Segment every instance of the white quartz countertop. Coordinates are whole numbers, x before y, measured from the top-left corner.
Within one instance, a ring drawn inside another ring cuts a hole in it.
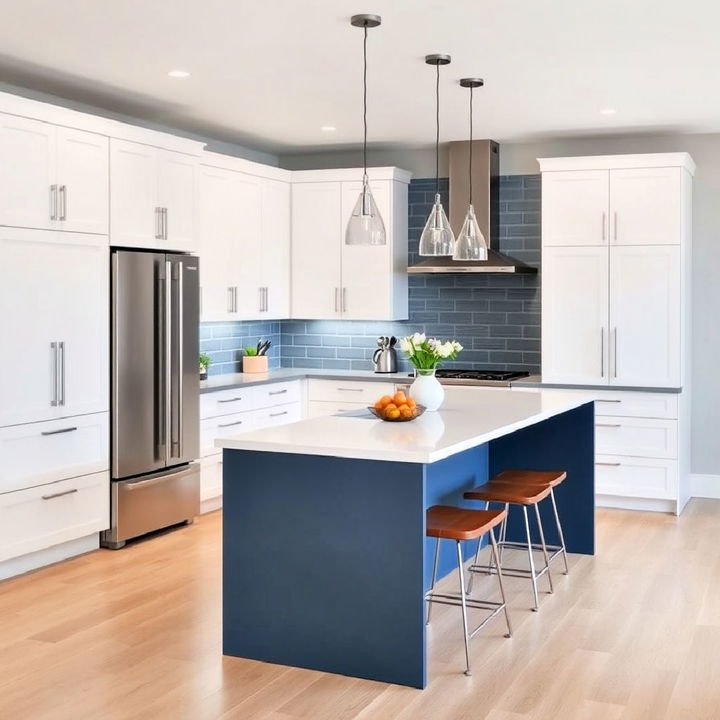
[[[288,453],[428,464],[524,428],[592,401],[593,396],[559,391],[515,392],[508,389],[473,387],[445,387],[446,399],[440,412],[427,412],[412,422],[394,423],[381,421],[364,410],[300,421],[295,423],[252,431],[217,439],[215,445],[220,448],[279,453]]]

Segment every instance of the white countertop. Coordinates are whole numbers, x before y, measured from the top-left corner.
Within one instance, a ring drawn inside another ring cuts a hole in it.
[[[360,416],[355,412],[316,418],[217,439],[215,445],[220,448],[280,453],[289,453],[428,464],[505,435],[593,401],[593,396],[559,391],[527,393],[495,388],[446,386],[446,399],[440,412],[429,412],[409,423],[391,423],[378,420],[368,412]]]

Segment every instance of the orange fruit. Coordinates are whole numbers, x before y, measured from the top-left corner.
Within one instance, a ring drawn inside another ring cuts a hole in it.
[[[381,407],[385,407],[391,403],[392,403],[392,397],[388,395],[385,395],[380,398],[377,402],[380,406]]]
[[[394,420],[400,417],[401,414],[399,409],[395,408],[391,410],[386,410],[386,417],[391,420]]]
[[[408,397],[406,402],[409,407],[411,408],[415,408],[416,406],[416,402],[412,397]]]
[[[394,394],[393,402],[398,406],[405,404],[407,400],[405,393],[403,391],[399,391]]]
[[[386,412],[389,411],[397,409],[397,405],[391,402],[392,403],[386,404],[384,408]]]
[[[406,405],[404,405],[399,408],[400,414],[402,418],[412,418],[414,414],[412,409],[411,409]]]
[[[379,400],[375,402],[374,406],[375,410],[379,410],[378,411],[382,410],[384,406],[383,405],[381,400]]]
[[[402,411],[401,412],[405,409],[409,409],[409,405],[407,403],[403,403],[398,406],[398,409]]]

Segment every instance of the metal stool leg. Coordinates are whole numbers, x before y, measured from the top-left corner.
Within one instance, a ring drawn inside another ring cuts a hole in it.
[[[527,506],[523,505],[522,507],[523,511],[525,528],[526,529],[527,545],[533,593],[534,603],[533,611],[538,611],[539,607],[539,603],[537,585],[537,579],[533,555],[532,542],[530,532],[527,509]]]
[[[492,546],[492,552],[498,567],[497,575],[501,598],[504,608],[505,617],[508,631],[505,637],[509,638],[512,637],[512,628],[510,620],[502,578],[502,572],[499,561],[497,545],[493,527],[490,530],[490,538]]]
[[[433,590],[435,585],[439,558],[440,538],[436,538],[434,558],[433,568],[430,592]],[[433,603],[429,600],[427,602],[428,606],[427,608],[426,625],[429,625],[430,621],[431,611]]]
[[[493,572],[493,557],[492,554],[488,564],[487,570],[486,575],[490,576]],[[485,511],[490,509],[490,502],[485,500],[484,507]],[[477,557],[474,563],[477,564]],[[480,540],[479,542],[481,542],[481,538]]]
[[[464,578],[462,550],[460,541],[456,541],[458,568],[460,579],[460,588],[464,638],[466,662],[466,666],[465,675],[471,676],[469,649],[469,640],[466,598]]]
[[[541,545],[545,563],[545,567],[549,585],[549,591],[552,595],[554,591],[551,574],[549,558],[545,541],[538,503],[535,503],[534,507]]]
[[[509,517],[510,504],[505,502],[505,510],[506,514],[502,522],[500,532],[499,564],[502,565],[504,546],[506,540],[507,530],[507,525]]]
[[[480,552],[482,543],[482,536],[478,539],[478,543],[476,551],[473,562],[473,566],[478,565],[479,557]],[[475,572],[470,571],[470,576],[467,589],[467,594],[471,596],[474,580]]]
[[[568,562],[564,538],[558,512],[553,488],[551,488],[550,495],[554,514],[563,557],[565,570],[564,574],[568,575],[569,571]]]

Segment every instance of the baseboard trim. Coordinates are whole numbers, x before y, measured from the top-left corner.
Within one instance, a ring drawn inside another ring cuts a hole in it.
[[[694,497],[720,499],[720,475],[704,474],[693,473],[690,477],[691,491],[691,496]]]
[[[0,580],[4,580],[50,565],[63,561],[72,557],[99,549],[99,533],[94,533],[87,536],[66,542],[38,551],[0,562]]]
[[[221,508],[223,504],[223,500],[222,495],[217,495],[219,496],[207,498],[201,501],[200,514],[203,514],[215,511]]]
[[[677,504],[675,500],[663,499],[654,499],[600,494],[596,496],[596,507],[601,507],[619,509],[658,512],[676,514],[677,508]]]

